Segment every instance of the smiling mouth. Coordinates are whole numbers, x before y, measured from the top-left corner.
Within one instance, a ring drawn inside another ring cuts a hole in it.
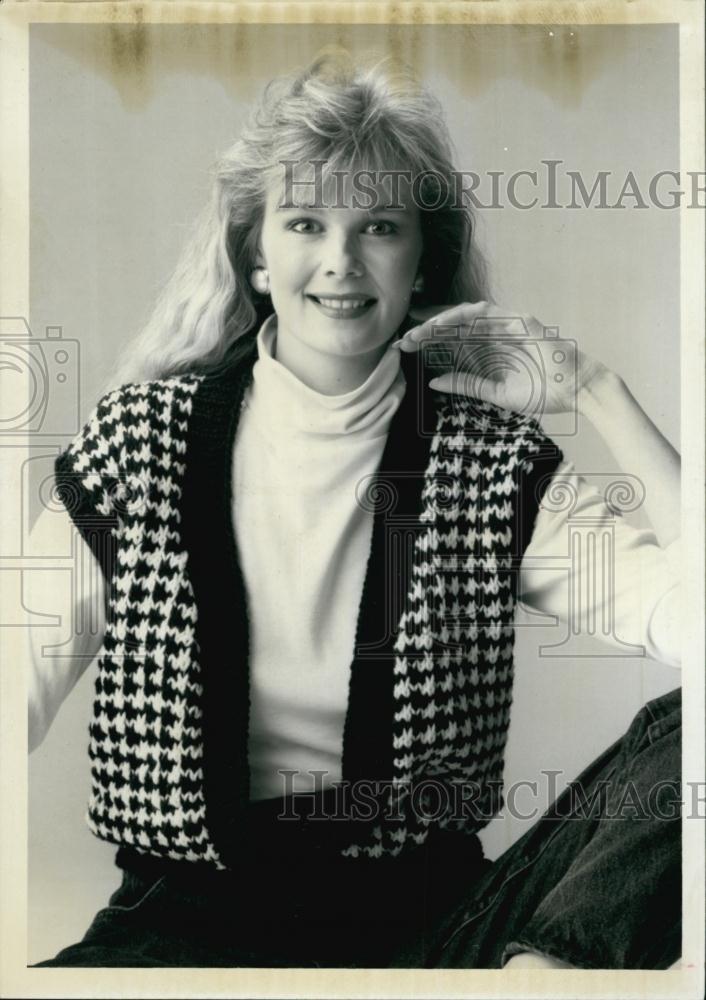
[[[378,299],[373,299],[367,298],[363,295],[352,297],[344,297],[317,295],[307,295],[308,299],[327,310],[338,313],[353,313],[360,312],[375,304]]]

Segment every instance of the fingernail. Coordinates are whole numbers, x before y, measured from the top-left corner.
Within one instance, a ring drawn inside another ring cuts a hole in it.
[[[403,338],[401,338],[391,343],[389,346],[393,348],[399,348],[402,342]]]

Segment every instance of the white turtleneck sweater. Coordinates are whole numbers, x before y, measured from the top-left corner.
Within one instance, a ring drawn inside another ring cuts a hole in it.
[[[290,791],[311,791],[313,771],[323,771],[322,788],[341,778],[342,739],[357,619],[371,541],[373,518],[356,500],[356,486],[365,476],[374,474],[381,459],[390,423],[406,389],[398,350],[388,349],[366,381],[352,392],[330,397],[312,390],[275,359],[276,317],[264,323],[257,337],[258,356],[236,435],[233,480],[235,533],[248,597],[251,699],[249,741],[252,799],[275,797]],[[652,531],[636,529],[614,516],[599,493],[577,474],[569,461],[563,461],[552,479],[566,481],[579,495],[571,515],[586,513],[615,525],[616,577],[614,594],[615,634],[624,642],[643,644],[651,657],[674,666],[679,664],[677,600],[677,543],[661,550]],[[540,507],[530,545],[526,549],[518,586],[518,599],[537,611],[567,620],[569,597],[566,570],[547,571],[566,550],[566,516]],[[295,772],[286,785],[282,771]]]
[[[327,771],[325,785],[340,775],[341,743],[357,617],[372,534],[372,517],[356,500],[356,485],[364,475],[374,473],[382,457],[390,422],[406,390],[397,350],[388,350],[366,381],[353,391],[337,396],[326,396],[309,388],[273,357],[277,323],[272,316],[258,333],[258,357],[238,428],[234,466],[235,531],[246,587],[251,628],[250,678],[251,688],[250,740],[251,798],[281,796],[285,789],[278,767],[304,771],[294,778],[293,790],[309,790],[312,784],[309,767]]]

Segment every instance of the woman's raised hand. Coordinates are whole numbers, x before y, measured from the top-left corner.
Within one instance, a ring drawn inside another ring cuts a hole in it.
[[[512,411],[540,416],[544,413],[560,413],[575,410],[579,391],[608,370],[602,363],[578,350],[574,341],[562,339],[533,316],[517,314],[487,302],[410,309],[410,316],[419,323],[407,332],[395,345],[405,352],[424,350],[429,367],[438,367],[440,374],[429,382],[430,387],[438,391],[470,396]]]

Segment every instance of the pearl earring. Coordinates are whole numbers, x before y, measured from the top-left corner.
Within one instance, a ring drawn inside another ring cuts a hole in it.
[[[419,274],[415,279],[412,286],[412,291],[418,294],[424,291],[424,278],[422,274]]]
[[[250,281],[253,288],[259,293],[266,296],[270,290],[270,282],[268,270],[263,267],[258,266],[252,270],[250,277]]]

